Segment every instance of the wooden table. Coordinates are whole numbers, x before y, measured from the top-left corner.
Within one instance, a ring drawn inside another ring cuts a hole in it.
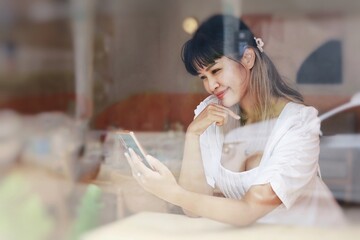
[[[229,240],[240,239],[249,240],[257,239],[262,240],[266,239],[269,240],[273,239],[280,240],[300,240],[325,239],[330,240],[357,239],[360,235],[360,226],[349,226],[341,228],[325,228],[275,225],[255,224],[249,227],[240,228],[203,218],[190,218],[184,215],[148,212],[143,212],[99,228],[87,233],[83,238],[85,240],[116,240],[121,239],[144,240],[150,240],[154,239],[159,240],[180,239],[197,240],[201,239],[212,240]]]

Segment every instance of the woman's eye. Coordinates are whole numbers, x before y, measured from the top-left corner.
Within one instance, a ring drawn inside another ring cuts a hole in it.
[[[200,76],[201,81],[202,80],[205,80],[206,78],[206,76]]]
[[[214,69],[211,71],[213,75],[214,74],[215,74],[221,70],[219,69]]]

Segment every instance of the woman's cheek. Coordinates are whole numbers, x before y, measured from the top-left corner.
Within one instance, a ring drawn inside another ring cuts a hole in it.
[[[203,83],[203,85],[207,93],[212,94],[212,92],[210,90],[208,82],[204,80]]]

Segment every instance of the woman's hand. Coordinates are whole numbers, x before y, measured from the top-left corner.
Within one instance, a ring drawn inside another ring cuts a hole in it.
[[[157,159],[147,154],[147,159],[149,163],[153,168],[153,170],[145,166],[142,162],[139,156],[130,148],[129,150],[130,154],[124,153],[131,168],[133,176],[142,187],[147,191],[155,195],[160,198],[165,200],[171,202],[171,198],[175,196],[174,193],[176,190],[180,190],[181,188],[177,183],[175,178],[169,169]]]
[[[216,123],[217,126],[221,126],[225,124],[228,120],[229,116],[234,118],[235,119],[239,120],[241,118],[238,115],[229,109],[225,107],[218,104],[210,104],[195,118],[189,126],[188,128],[188,132],[200,136],[212,123]]]

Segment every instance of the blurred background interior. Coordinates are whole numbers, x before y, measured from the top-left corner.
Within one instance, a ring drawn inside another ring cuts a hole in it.
[[[193,111],[199,102],[207,96],[199,79],[188,74],[184,68],[180,55],[182,45],[201,22],[215,13],[227,13],[241,16],[256,35],[264,40],[266,53],[271,57],[281,74],[304,95],[307,104],[315,106],[321,115],[345,104],[344,108],[323,120],[322,128],[320,164],[323,178],[352,221],[360,222],[360,99],[356,93],[360,92],[360,31],[360,2],[356,0],[241,0],[26,0],[0,0],[0,159],[3,166],[0,194],[6,194],[8,170],[22,172],[26,182],[38,190],[27,194],[39,193],[45,203],[43,219],[52,218],[56,221],[82,221],[80,215],[71,215],[69,208],[86,209],[86,204],[80,199],[88,197],[95,204],[106,201],[106,210],[93,213],[101,219],[99,223],[87,222],[88,228],[113,221],[143,210],[178,213],[178,209],[146,194],[131,179],[129,169],[121,154],[116,151],[116,139],[112,133],[117,129],[128,129],[137,132],[140,141],[149,152],[165,162],[177,176],[181,162],[184,132],[193,118]],[[98,187],[100,197],[91,193],[90,186]],[[60,195],[50,200],[49,191]],[[70,182],[62,182],[63,175]],[[70,224],[63,224],[65,229]]]

